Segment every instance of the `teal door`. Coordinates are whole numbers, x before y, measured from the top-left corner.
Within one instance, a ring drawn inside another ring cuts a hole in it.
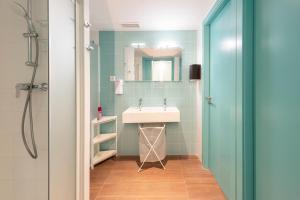
[[[256,172],[255,181],[256,200],[293,200],[300,199],[300,92],[300,9],[300,0],[255,0],[255,6],[255,98],[255,174]]]
[[[223,9],[213,21],[210,26],[210,62],[209,93],[212,99],[209,108],[209,133],[208,165],[228,199],[232,200],[236,200],[236,95],[236,34],[235,7],[233,2],[229,1]]]

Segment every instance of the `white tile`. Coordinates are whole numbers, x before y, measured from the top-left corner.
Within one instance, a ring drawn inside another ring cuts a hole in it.
[[[0,198],[4,200],[13,200],[13,182],[10,180],[0,180]]]
[[[32,180],[35,176],[37,167],[37,161],[33,159],[28,155],[27,155],[23,157],[14,157],[13,166],[13,176],[15,180]],[[25,148],[24,151],[25,153]]]
[[[11,111],[0,111],[0,129],[1,133],[5,134],[18,132],[20,129],[19,125],[20,123],[19,119],[20,117],[17,112]]]
[[[38,200],[34,197],[36,197],[37,190],[36,189],[36,181],[32,180],[26,180],[18,179],[13,181],[13,186],[15,189],[15,191],[13,191],[13,199],[16,200]]]
[[[13,134],[8,132],[5,132],[7,131],[2,129],[0,132],[0,157],[2,156],[11,157],[13,154]]]
[[[36,190],[35,199],[38,200],[48,200],[48,183],[47,179],[45,180],[39,180],[35,183],[37,183]]]
[[[13,159],[12,157],[8,157],[0,156],[0,180],[12,180],[13,176],[13,169],[12,171],[13,165]]]

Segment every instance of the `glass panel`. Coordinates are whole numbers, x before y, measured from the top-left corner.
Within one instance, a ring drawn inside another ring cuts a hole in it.
[[[16,2],[9,0],[1,0],[0,5],[0,21],[1,25],[0,38],[0,90],[1,94],[0,107],[0,199],[7,200],[48,200],[48,89],[48,13],[47,0],[16,0]]]
[[[75,17],[74,0],[49,0],[49,46],[49,106],[49,148],[50,152],[49,157],[50,162],[49,165],[50,183],[49,187],[51,200],[75,200],[76,175],[76,101],[76,90],[75,51]]]

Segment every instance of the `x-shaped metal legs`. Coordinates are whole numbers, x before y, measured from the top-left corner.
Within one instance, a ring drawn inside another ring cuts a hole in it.
[[[165,128],[165,123],[163,127],[161,127],[161,130],[154,143],[152,145],[151,143],[147,137],[143,129],[139,123],[139,128],[141,132],[145,138],[147,142],[150,147],[149,152],[147,154],[138,171],[139,172],[141,171],[144,164],[149,156],[151,152],[152,151],[153,151],[160,163],[164,170],[165,170],[165,167],[161,161],[154,147],[164,130]]]

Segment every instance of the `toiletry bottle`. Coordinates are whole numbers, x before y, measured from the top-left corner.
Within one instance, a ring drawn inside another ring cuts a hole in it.
[[[102,107],[100,106],[98,106],[97,119],[98,120],[100,120],[102,117]]]

